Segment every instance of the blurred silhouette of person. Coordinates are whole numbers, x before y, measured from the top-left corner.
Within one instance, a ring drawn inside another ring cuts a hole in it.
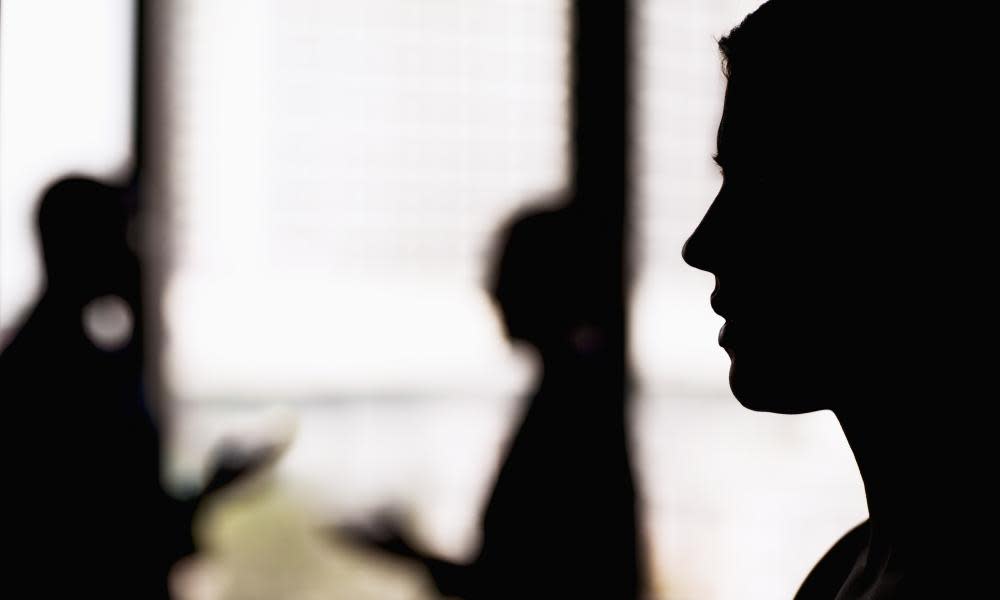
[[[723,186],[682,251],[687,264],[715,275],[711,307],[726,320],[718,339],[732,361],[728,381],[737,400],[752,410],[794,414],[826,409],[834,412],[856,457],[865,488],[870,517],[835,544],[803,583],[797,598],[862,598],[959,597],[969,569],[957,564],[967,552],[956,539],[961,514],[971,512],[965,485],[949,485],[948,471],[957,472],[973,458],[958,452],[948,399],[963,392],[970,373],[971,336],[980,330],[969,317],[968,278],[985,256],[968,250],[961,237],[972,236],[972,223],[952,230],[956,212],[943,203],[960,193],[963,174],[952,157],[959,147],[947,131],[958,122],[954,102],[937,104],[954,63],[926,59],[940,47],[874,7],[773,0],[763,5],[720,41],[727,83],[715,158],[723,173]]]
[[[443,594],[470,599],[553,598],[636,598],[639,581],[634,485],[628,455],[625,414],[620,391],[616,397],[606,369],[609,363],[601,325],[593,317],[609,290],[601,289],[591,271],[600,259],[598,245],[589,243],[584,222],[571,207],[519,215],[502,233],[502,252],[490,283],[492,296],[501,312],[507,336],[536,350],[542,367],[536,390],[526,404],[519,427],[509,445],[482,519],[482,547],[472,564],[455,564],[417,551],[396,533],[380,540],[382,548],[423,561]]]
[[[142,359],[141,296],[138,260],[127,244],[128,209],[126,189],[74,176],[54,183],[44,194],[37,216],[47,283],[45,290],[24,324],[0,356],[0,380],[12,433],[8,438],[8,458],[14,478],[8,485],[16,492],[16,574],[25,578],[26,588],[51,598],[94,590],[112,597],[166,597],[164,560],[157,555],[164,545],[162,513],[167,505],[159,487],[159,438],[144,400],[141,375]],[[102,317],[109,337],[100,333]],[[97,318],[97,330],[87,321]]]
[[[6,445],[9,510],[8,544],[13,576],[29,596],[65,598],[91,594],[109,598],[167,598],[167,572],[177,559],[193,551],[190,522],[199,500],[265,462],[266,452],[246,452],[226,443],[217,449],[208,487],[192,500],[175,500],[160,485],[160,436],[143,389],[142,301],[139,263],[127,240],[133,195],[129,188],[112,186],[79,176],[59,180],[45,191],[37,216],[47,283],[42,296],[0,356],[0,385],[8,426]]]

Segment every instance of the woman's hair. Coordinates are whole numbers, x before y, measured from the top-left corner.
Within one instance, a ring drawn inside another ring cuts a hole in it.
[[[755,146],[748,154],[760,156],[762,167],[781,174],[787,181],[823,181],[827,188],[843,185],[851,188],[894,162],[904,162],[905,148],[899,148],[899,133],[904,124],[900,107],[905,105],[911,87],[892,76],[896,69],[889,65],[886,44],[894,33],[874,11],[851,2],[833,5],[797,0],[771,0],[749,15],[718,42],[727,83],[727,105],[732,113],[738,113],[740,142]],[[830,189],[831,195],[843,195],[844,189]]]

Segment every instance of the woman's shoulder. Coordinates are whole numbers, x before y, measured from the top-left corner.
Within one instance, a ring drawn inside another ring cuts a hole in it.
[[[869,521],[866,520],[851,530],[832,546],[813,568],[800,587],[794,600],[831,599],[835,597],[855,565],[859,557],[867,547],[869,536]]]

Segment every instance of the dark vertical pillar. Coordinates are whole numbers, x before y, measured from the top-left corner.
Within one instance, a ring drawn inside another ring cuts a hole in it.
[[[629,168],[630,162],[630,2],[626,0],[574,0],[573,5],[573,107],[572,114],[573,148],[572,167],[573,207],[578,213],[587,236],[598,249],[599,259],[593,270],[593,276],[600,279],[599,286],[608,292],[597,309],[604,314],[595,317],[603,327],[609,347],[609,371],[624,403],[626,386],[627,327],[626,232],[630,194]]]
[[[132,124],[132,152],[134,163],[133,181],[138,182],[143,164],[144,132],[143,124],[145,92],[144,79],[145,70],[144,65],[146,0],[135,0],[134,4],[133,41],[134,46]]]
[[[630,461],[628,352],[628,244],[630,191],[631,57],[631,2],[627,0],[573,0],[573,111],[572,206],[587,245],[584,251],[593,298],[579,299],[587,308],[605,346],[594,369],[600,373],[585,401],[600,405],[607,420],[593,431],[612,440],[602,451],[603,461],[620,465],[620,473],[598,482],[604,499],[598,503],[606,514],[595,517],[612,520],[619,532],[605,531],[609,547],[623,548],[618,564],[608,565],[622,574],[615,597],[637,597],[643,588],[644,570],[640,519]]]
[[[141,343],[143,378],[147,408],[154,417],[158,417],[159,409],[155,392],[155,370],[150,369],[149,358],[155,356],[155,348],[150,348],[151,343],[155,346],[157,337],[148,335],[150,328],[148,306],[155,306],[155,300],[150,303],[147,248],[147,235],[144,227],[145,207],[148,203],[144,187],[147,158],[146,116],[147,92],[147,69],[148,53],[147,48],[148,8],[146,0],[135,0],[133,23],[133,60],[132,149],[133,171],[129,185],[133,222],[138,226],[133,229],[138,234],[133,241],[140,259],[142,286],[142,301],[139,308],[141,312],[136,315],[137,330],[144,333]]]
[[[136,236],[134,240],[142,269],[142,314],[136,315],[143,331],[143,379],[147,405],[162,434],[169,426],[168,415],[162,399],[160,356],[163,327],[161,320],[161,303],[165,270],[169,256],[166,212],[162,200],[162,170],[158,158],[162,150],[164,129],[160,113],[162,93],[161,82],[166,70],[160,60],[164,29],[169,23],[168,15],[173,3],[168,0],[135,0],[134,43],[135,61],[134,65],[133,144],[134,170],[131,185],[136,203],[134,217]]]

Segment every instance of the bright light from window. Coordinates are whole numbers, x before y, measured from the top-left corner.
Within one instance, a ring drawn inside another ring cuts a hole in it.
[[[567,64],[568,34],[563,2],[411,2],[398,0],[278,3],[241,1],[186,2],[177,13],[168,107],[173,255],[165,306],[168,330],[166,365],[171,392],[177,399],[302,399],[354,393],[516,393],[524,386],[523,372],[503,342],[489,302],[480,288],[494,230],[517,207],[562,188],[566,177]]]
[[[131,158],[132,131],[133,0],[32,0],[24,2],[3,2],[0,8],[0,189],[0,331],[14,328],[41,290],[44,280],[34,216],[43,190],[56,179],[73,172],[98,178],[127,176]]]

